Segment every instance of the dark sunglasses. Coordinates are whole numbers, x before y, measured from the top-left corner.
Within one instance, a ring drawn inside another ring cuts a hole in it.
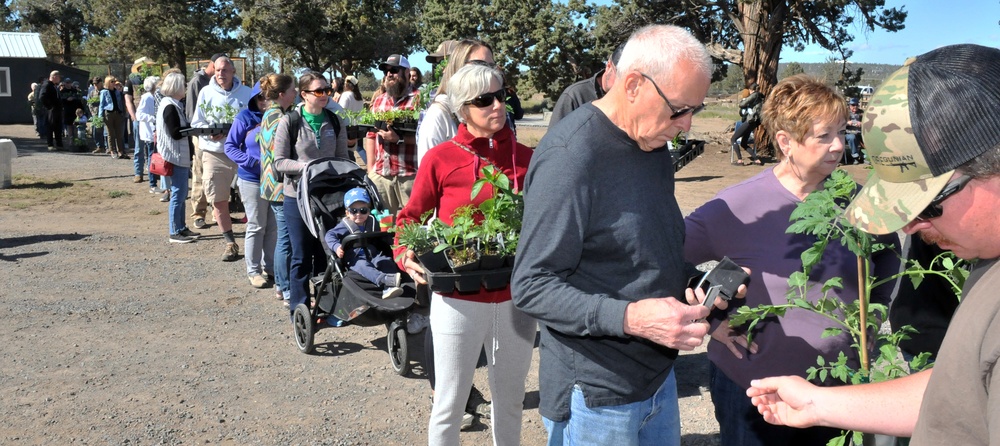
[[[406,71],[407,69],[401,67],[395,66],[396,67],[391,67],[385,70],[383,70],[383,73],[388,73],[396,75],[403,71]]]
[[[328,96],[332,94],[334,90],[333,89],[328,87],[329,88],[324,88],[312,90],[302,90],[307,93],[311,93],[315,96],[317,97]]]
[[[364,214],[368,214],[370,211],[370,209],[366,207],[362,208],[348,208],[348,212],[352,214],[353,215]]]
[[[947,183],[941,191],[934,198],[928,205],[915,219],[923,221],[939,217],[944,213],[941,205],[947,198],[963,189],[964,187],[972,178],[967,175],[963,175],[958,178]]]
[[[463,104],[472,105],[481,108],[493,106],[495,99],[501,103],[505,103],[506,99],[506,94],[505,90],[501,88],[501,89],[494,92],[479,95]]]
[[[649,76],[643,73],[639,72],[639,74],[651,82],[659,96],[665,101],[672,114],[669,119],[674,120],[678,119],[690,113],[693,115],[699,113],[705,108],[705,104],[693,107],[677,108],[672,105],[665,95],[659,88],[655,81]]]

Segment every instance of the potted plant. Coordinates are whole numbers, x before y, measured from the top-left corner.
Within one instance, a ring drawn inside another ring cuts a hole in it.
[[[388,126],[392,126],[394,130],[400,133],[415,133],[417,121],[416,119],[419,115],[419,111],[411,110],[386,110],[388,111],[373,112],[376,128],[382,130],[386,130]]]
[[[444,255],[441,251],[435,251],[435,248],[438,244],[436,237],[432,232],[431,225],[425,225],[415,221],[409,222],[396,230],[399,244],[406,247],[414,252],[418,261],[424,268],[428,272],[437,272],[446,271],[449,267]]]
[[[227,133],[231,127],[238,110],[228,104],[214,106],[208,103],[202,103],[199,107],[206,117],[206,119],[210,124],[206,127],[198,129],[191,134],[199,135],[214,135]]]
[[[513,263],[513,257],[516,253],[518,237],[520,230],[524,207],[522,194],[511,187],[511,182],[505,174],[490,164],[482,168],[480,177],[474,184],[472,190],[472,198],[478,196],[484,186],[488,184],[493,188],[493,196],[480,203],[479,210],[483,218],[481,225],[483,238],[487,242],[484,248],[490,254],[495,254],[498,258],[496,268]],[[486,265],[482,268],[488,269]]]
[[[352,123],[358,127],[359,135],[365,133],[374,131],[376,128],[376,121],[375,114],[371,111],[367,109],[364,109],[352,115]]]
[[[337,114],[340,118],[344,120],[346,126],[348,139],[357,139],[364,137],[364,133],[367,133],[368,130],[362,131],[358,123],[362,121],[363,115],[370,114],[370,111],[364,110],[354,111],[343,109],[337,112]]]
[[[480,234],[478,226],[475,221],[476,208],[472,206],[464,206],[457,209],[454,215],[450,226],[442,223],[438,230],[441,240],[434,250],[440,252],[445,252],[449,264],[453,272],[473,271],[479,268],[480,255],[479,248],[479,238]]]

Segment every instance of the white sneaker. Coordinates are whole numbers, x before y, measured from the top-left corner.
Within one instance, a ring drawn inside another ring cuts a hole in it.
[[[469,413],[463,413],[460,429],[461,431],[465,431],[471,429],[473,425],[475,417]]]
[[[403,294],[404,290],[399,287],[389,287],[384,289],[382,295],[382,299],[388,299],[398,297]]]

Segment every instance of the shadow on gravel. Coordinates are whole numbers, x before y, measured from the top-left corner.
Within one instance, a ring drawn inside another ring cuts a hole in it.
[[[63,181],[47,182],[43,182],[40,181],[36,182],[17,184],[13,184],[10,189],[59,189],[71,187],[74,185],[70,182]]]
[[[40,243],[55,241],[76,241],[90,237],[90,235],[74,233],[72,234],[45,234],[22,237],[6,238],[0,238],[0,249],[6,249],[15,248]],[[7,255],[0,252],[0,261],[15,262],[21,259],[36,257],[49,254],[49,251],[37,251],[39,252],[22,253]]]
[[[73,181],[85,182],[86,181],[91,181],[111,179],[121,179],[128,178],[130,179],[134,176],[131,174],[125,174],[121,175],[117,175],[101,177],[83,178],[77,179]]]
[[[709,386],[708,379],[709,375],[707,353],[703,353],[679,355],[675,361],[674,367],[676,374],[678,397],[682,398],[684,397],[697,396],[701,394],[700,388]]]
[[[682,435],[681,444],[685,446],[711,446],[720,445],[718,435],[712,434],[688,434],[686,435]]]
[[[317,356],[338,356],[360,352],[364,347],[360,344],[348,342],[340,342],[330,341],[332,342],[316,343],[314,344],[315,350],[313,354]]]
[[[523,404],[523,410],[533,410],[538,409],[540,402],[540,398],[539,391],[533,390],[525,393]]]

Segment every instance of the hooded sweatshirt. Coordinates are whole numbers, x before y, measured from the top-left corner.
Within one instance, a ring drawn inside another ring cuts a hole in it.
[[[199,93],[195,112],[190,125],[195,128],[204,127],[217,123],[226,123],[221,119],[205,113],[204,104],[219,107],[227,105],[234,108],[237,114],[247,108],[252,95],[251,88],[243,85],[239,79],[234,77],[232,88],[228,91],[223,89],[214,79],[204,88]],[[213,141],[209,136],[200,136],[199,147],[202,151],[224,153],[224,141]]]
[[[248,107],[237,115],[224,144],[225,153],[238,167],[238,176],[242,180],[259,184],[261,174],[260,157],[260,148],[256,138],[259,131],[263,113],[258,107],[256,98],[260,93],[260,86],[259,82],[253,86]]]

